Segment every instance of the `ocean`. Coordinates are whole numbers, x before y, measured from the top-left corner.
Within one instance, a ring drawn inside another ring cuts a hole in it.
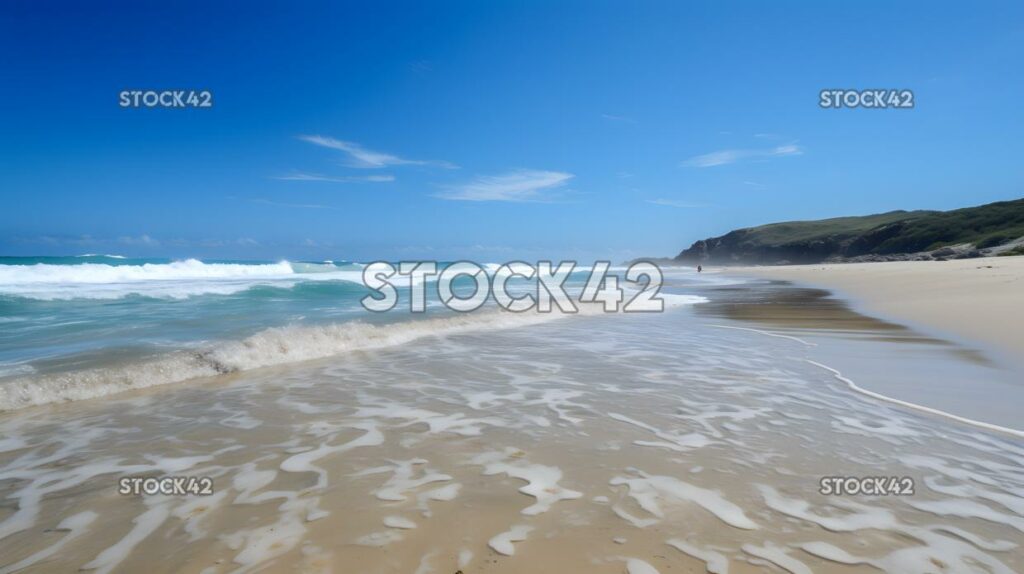
[[[0,258],[0,410],[102,396],[121,391],[332,355],[353,350],[398,344],[429,334],[502,327],[548,320],[554,316],[485,312],[469,315],[446,311],[436,297],[428,300],[427,313],[408,312],[408,287],[401,290],[403,305],[388,313],[367,312],[360,301],[371,292],[361,283],[364,264],[356,262],[263,262],[139,259],[89,254],[72,257]],[[566,282],[567,290],[580,292],[590,267],[580,267]],[[701,297],[667,294],[675,304],[701,301]],[[493,270],[497,264],[483,264]]]

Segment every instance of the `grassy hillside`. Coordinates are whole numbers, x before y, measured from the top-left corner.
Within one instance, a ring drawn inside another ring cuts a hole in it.
[[[905,211],[893,211],[887,213],[864,216],[843,217],[810,221],[794,221],[769,224],[746,229],[748,238],[764,243],[780,243],[805,241],[832,235],[853,236],[866,232],[879,226],[905,220],[913,219],[938,212],[920,211],[909,212]]]
[[[878,256],[888,256],[933,251],[946,246],[971,244],[978,249],[990,248],[1024,237],[1024,199],[948,211],[898,211],[865,216],[833,218],[824,220],[783,222],[736,230],[722,236],[699,241],[679,254],[676,259],[683,262],[705,261],[723,263],[811,263],[831,259]]]
[[[944,246],[970,242],[979,248],[996,246],[1024,236],[1024,199],[1014,201],[999,202],[976,207],[966,208],[945,212],[938,212],[904,223],[900,232],[877,246],[878,253],[910,252],[935,249]]]

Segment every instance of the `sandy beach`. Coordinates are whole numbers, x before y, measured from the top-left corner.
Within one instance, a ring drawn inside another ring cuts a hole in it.
[[[1024,354],[1024,330],[1016,319],[1024,309],[1024,257],[995,257],[937,262],[897,262],[801,265],[769,267],[735,267],[717,272],[789,281],[800,285],[824,288],[850,299],[858,310],[906,324],[936,335],[963,342],[976,343],[1001,352],[1007,359],[1019,361]]]

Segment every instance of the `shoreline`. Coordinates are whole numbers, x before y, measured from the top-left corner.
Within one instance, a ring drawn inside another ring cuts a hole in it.
[[[1008,406],[1024,402],[1024,389],[1017,380],[1019,369],[992,358],[983,350],[929,334],[925,331],[881,318],[852,307],[847,299],[835,296],[832,290],[780,281],[752,283],[746,288],[729,287],[709,303],[694,308],[697,314],[757,326],[711,325],[715,327],[754,332],[766,336],[791,340],[802,344],[809,352],[802,360],[827,371],[838,381],[855,393],[917,412],[1020,438],[1024,432],[1019,426],[1019,411]]]
[[[705,571],[712,564],[739,574],[765,570],[751,560],[766,554],[802,572],[840,572],[830,557],[838,552],[883,571],[930,571],[937,562],[962,572],[981,562],[994,571],[1019,571],[1023,558],[1010,547],[969,545],[969,540],[1013,540],[1015,517],[988,504],[1021,484],[1012,464],[1020,439],[913,414],[898,405],[867,400],[830,382],[837,370],[811,363],[792,337],[754,335],[746,328],[720,328],[696,314],[697,304],[685,312],[617,317],[596,314],[577,321],[551,321],[535,328],[466,333],[352,354],[344,360],[323,360],[256,370],[210,385],[182,385],[90,402],[77,409],[14,412],[0,418],[8,443],[0,452],[0,462],[19,476],[9,498],[17,513],[0,540],[0,554],[20,568],[67,572],[100,565],[116,572],[144,570],[154,555],[165,556],[166,569],[197,572],[388,571],[591,572],[617,574],[630,564],[647,564],[647,572]],[[845,509],[819,491],[823,476],[910,477],[922,485],[913,499],[867,495]],[[205,498],[115,495],[118,476],[213,476],[215,492]],[[927,488],[924,479],[941,472],[942,490]],[[773,301],[759,285],[745,293]],[[681,524],[690,530],[685,540],[675,536]]]
[[[934,262],[887,262],[820,264],[761,267],[732,267],[706,270],[715,273],[787,281],[800,286],[826,289],[868,314],[890,319],[962,343],[975,343],[997,352],[1000,357],[1018,365],[1024,353],[1024,330],[1012,322],[1013,309],[1024,311],[1024,257],[994,257]]]

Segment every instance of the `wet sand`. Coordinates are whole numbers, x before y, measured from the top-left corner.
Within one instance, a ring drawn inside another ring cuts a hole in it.
[[[829,289],[853,300],[859,309],[868,314],[892,318],[902,323],[917,326],[946,338],[984,345],[1002,352],[1008,360],[1017,360],[1024,365],[1024,331],[1020,319],[1024,314],[1024,256],[969,259],[938,262],[898,262],[727,268],[708,271],[791,281],[801,285]]]
[[[1024,405],[1024,382],[1021,365],[988,347],[934,336],[895,322],[860,313],[846,300],[827,290],[797,286],[785,281],[763,280],[759,283],[719,287],[709,290],[709,302],[693,309],[698,315],[744,322],[777,336],[795,337],[813,347],[822,360],[849,374],[867,391],[971,420],[1021,431],[1020,405]]]
[[[710,303],[653,315],[571,317],[527,327],[423,338],[403,345],[126,393],[95,400],[0,413],[0,573],[18,570],[44,572],[297,572],[711,572],[1012,572],[1024,570],[1024,440],[879,401],[850,389],[838,376],[866,384],[882,366],[901,372],[932,364],[951,386],[992,377],[997,370],[984,356],[896,325],[859,315],[818,291],[768,284],[709,288]],[[213,496],[124,496],[116,493],[118,477],[178,475],[214,477]],[[826,476],[907,476],[916,484],[913,496],[829,496],[817,491]]]

